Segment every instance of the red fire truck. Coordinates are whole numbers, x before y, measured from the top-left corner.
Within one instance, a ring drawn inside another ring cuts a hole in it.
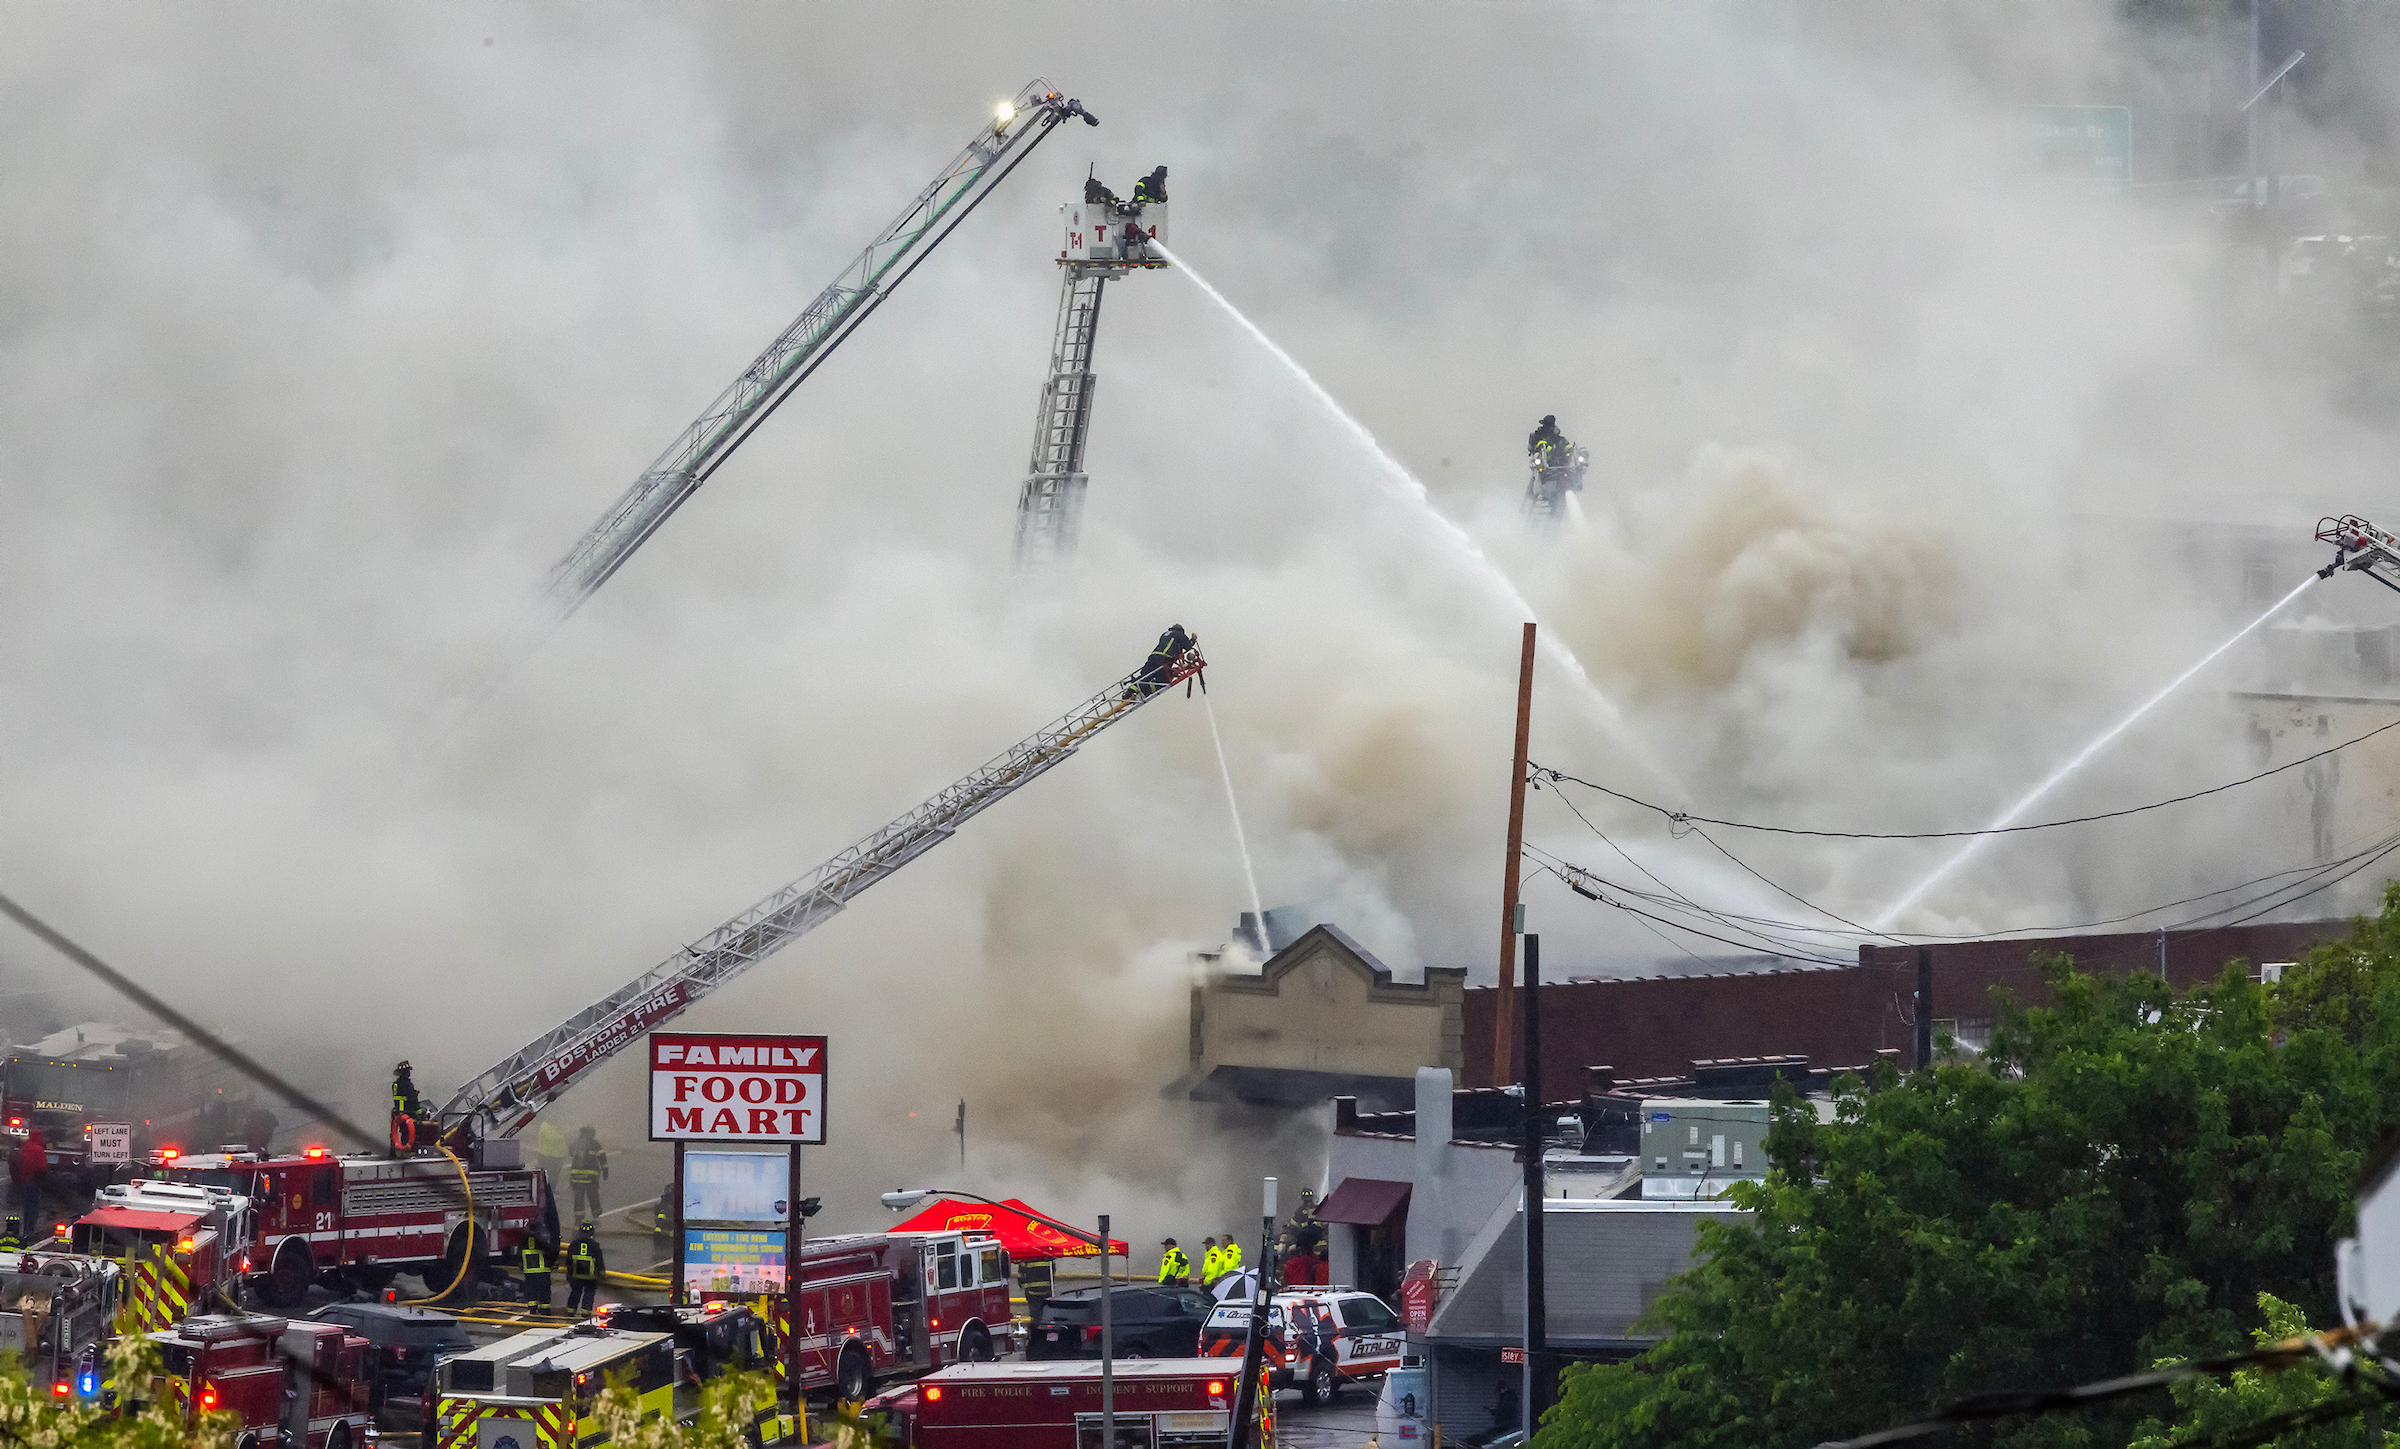
[[[803,1321],[799,1345],[804,1389],[832,1388],[840,1399],[863,1402],[877,1382],[962,1362],[989,1361],[1018,1347],[1018,1330],[1009,1301],[1008,1256],[995,1240],[953,1232],[872,1234],[815,1239],[806,1243],[801,1286]],[[773,1311],[778,1338],[789,1331],[784,1297],[776,1297]]]
[[[248,1268],[254,1213],[250,1200],[222,1187],[151,1180],[103,1186],[92,1209],[61,1230],[67,1240],[59,1246],[75,1255],[118,1263],[125,1279],[122,1294],[131,1327],[146,1331],[168,1328],[193,1311],[206,1312],[225,1301]]]
[[[194,1317],[172,1330],[149,1335],[162,1352],[161,1375],[154,1388],[157,1403],[179,1410],[190,1420],[212,1412],[236,1417],[235,1449],[364,1449],[368,1442],[369,1343],[335,1324],[243,1315]]]
[[[887,1422],[912,1449],[1073,1449],[1100,1442],[1103,1433],[1101,1366],[1096,1360],[964,1364],[934,1372],[913,1386],[913,1404],[897,1398],[884,1406]],[[1113,1365],[1113,1407],[1120,1444],[1140,1443],[1159,1449],[1223,1445],[1239,1376],[1239,1366],[1205,1359],[1125,1360]]]
[[[464,1166],[445,1156],[334,1155],[315,1146],[296,1156],[271,1157],[243,1151],[184,1156],[162,1151],[155,1170],[169,1182],[221,1188],[250,1199],[252,1232],[241,1272],[268,1306],[297,1308],[312,1282],[379,1293],[401,1271],[418,1274],[433,1294],[459,1280],[470,1290],[487,1255],[512,1256],[536,1228],[556,1234],[557,1210],[542,1172],[514,1165],[514,1141],[480,1144],[491,1151],[490,1165]]]

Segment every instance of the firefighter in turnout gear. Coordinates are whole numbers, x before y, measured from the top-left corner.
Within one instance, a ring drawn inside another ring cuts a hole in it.
[[[0,1251],[20,1251],[23,1246],[22,1238],[23,1232],[20,1219],[12,1214],[0,1226]]]
[[[608,1158],[592,1127],[588,1125],[581,1128],[571,1150],[569,1176],[572,1191],[573,1211],[579,1216],[597,1217],[601,1211],[600,1184],[608,1175]]]
[[[396,1156],[412,1151],[422,1136],[430,1140],[431,1134],[420,1130],[430,1126],[421,1095],[413,1081],[411,1063],[404,1059],[396,1063],[392,1085],[391,1144]]]
[[[566,1255],[570,1288],[568,1310],[571,1314],[584,1315],[593,1312],[594,1294],[606,1270],[605,1256],[596,1239],[596,1224],[587,1218],[578,1224],[578,1235]]]
[[[1555,415],[1545,415],[1528,439],[1528,454],[1535,466],[1545,468],[1556,466],[1563,462],[1572,450],[1572,445],[1558,427]]]
[[[1167,166],[1162,165],[1137,181],[1132,198],[1135,205],[1140,206],[1152,203],[1163,203],[1167,202],[1166,187]]]
[[[1136,678],[1133,689],[1139,696],[1146,697],[1164,688],[1176,664],[1186,652],[1197,646],[1197,640],[1178,623],[1162,633]]]
[[[519,1265],[522,1276],[526,1302],[546,1313],[552,1309],[554,1303],[550,1254],[539,1234],[528,1234],[521,1247]]]
[[[1192,1269],[1189,1259],[1180,1249],[1174,1238],[1168,1238],[1161,1243],[1164,1249],[1158,1280],[1161,1285],[1184,1286]]]

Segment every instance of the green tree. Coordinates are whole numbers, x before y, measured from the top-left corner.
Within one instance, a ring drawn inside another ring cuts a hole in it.
[[[2224,1380],[2197,1377],[2176,1385],[2171,1393],[2182,1424],[2172,1431],[2167,1423],[2153,1419],[2141,1425],[2129,1449],[2177,1449],[2178,1443],[2196,1436],[2226,1436],[2276,1417],[2351,1397],[2351,1391],[2314,1362],[2277,1370],[2241,1370]],[[2361,1416],[2282,1441],[2322,1449],[2400,1449],[2400,1432],[2373,1432]],[[2265,1325],[2253,1332],[2259,1346],[2300,1336],[2312,1328],[2298,1307],[2262,1292],[2258,1301]]]
[[[2311,954],[2280,987],[2260,988],[2239,966],[2184,995],[2156,977],[2090,978],[2060,960],[2044,967],[2056,1004],[2027,1012],[2005,1003],[1987,1056],[1879,1083],[1840,1083],[1831,1122],[1788,1095],[1778,1101],[1766,1183],[1735,1189],[1747,1219],[1703,1228],[1701,1263],[1662,1294],[1650,1320],[1662,1341],[1633,1362],[1572,1371],[1536,1442],[1543,1449],[1591,1446],[1802,1446],[1891,1426],[1971,1393],[2068,1385],[2135,1371],[2159,1361],[2240,1347],[2269,1292],[2320,1325],[2334,1318],[2330,1242],[2349,1226],[2351,1181],[2361,1159],[2400,1118],[2400,891],[2346,943]],[[2023,1445],[2126,1445],[2161,1400],[1966,1429],[1953,1442]]]

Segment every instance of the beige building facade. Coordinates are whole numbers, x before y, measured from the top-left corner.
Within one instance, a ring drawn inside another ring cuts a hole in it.
[[[1388,1082],[1405,1100],[1413,1098],[1413,1078],[1418,1067],[1462,1068],[1464,969],[1428,968],[1422,982],[1401,982],[1371,953],[1334,926],[1317,925],[1270,958],[1255,973],[1227,969],[1225,958],[1203,959],[1203,973],[1191,991],[1189,1076],[1196,1097],[1265,1102],[1318,1102],[1368,1081]]]

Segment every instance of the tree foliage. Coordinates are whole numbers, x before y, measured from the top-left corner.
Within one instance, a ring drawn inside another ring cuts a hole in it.
[[[1971,1393],[2072,1385],[2244,1344],[2269,1294],[2317,1325],[2334,1319],[2331,1241],[2349,1228],[2351,1183],[2362,1159],[2400,1119],[2400,890],[2388,891],[2381,916],[2296,966],[2280,986],[2258,986],[2240,965],[2185,994],[2155,976],[2090,977],[2057,960],[2044,966],[2055,1004],[2025,1011],[2004,1000],[1988,1054],[1894,1080],[1841,1082],[1830,1122],[1788,1094],[1777,1102],[1766,1182],[1734,1189],[1748,1217],[1702,1228],[1701,1261],[1653,1306],[1657,1346],[1629,1363],[1573,1370],[1536,1443],[1545,1449],[1592,1446],[1797,1447],[1892,1426]],[[2169,1404],[2157,1398],[2077,1414],[2013,1420],[1961,1431],[1952,1442],[2015,1445],[2125,1445]],[[2186,1416],[2218,1404],[2191,1397]]]

